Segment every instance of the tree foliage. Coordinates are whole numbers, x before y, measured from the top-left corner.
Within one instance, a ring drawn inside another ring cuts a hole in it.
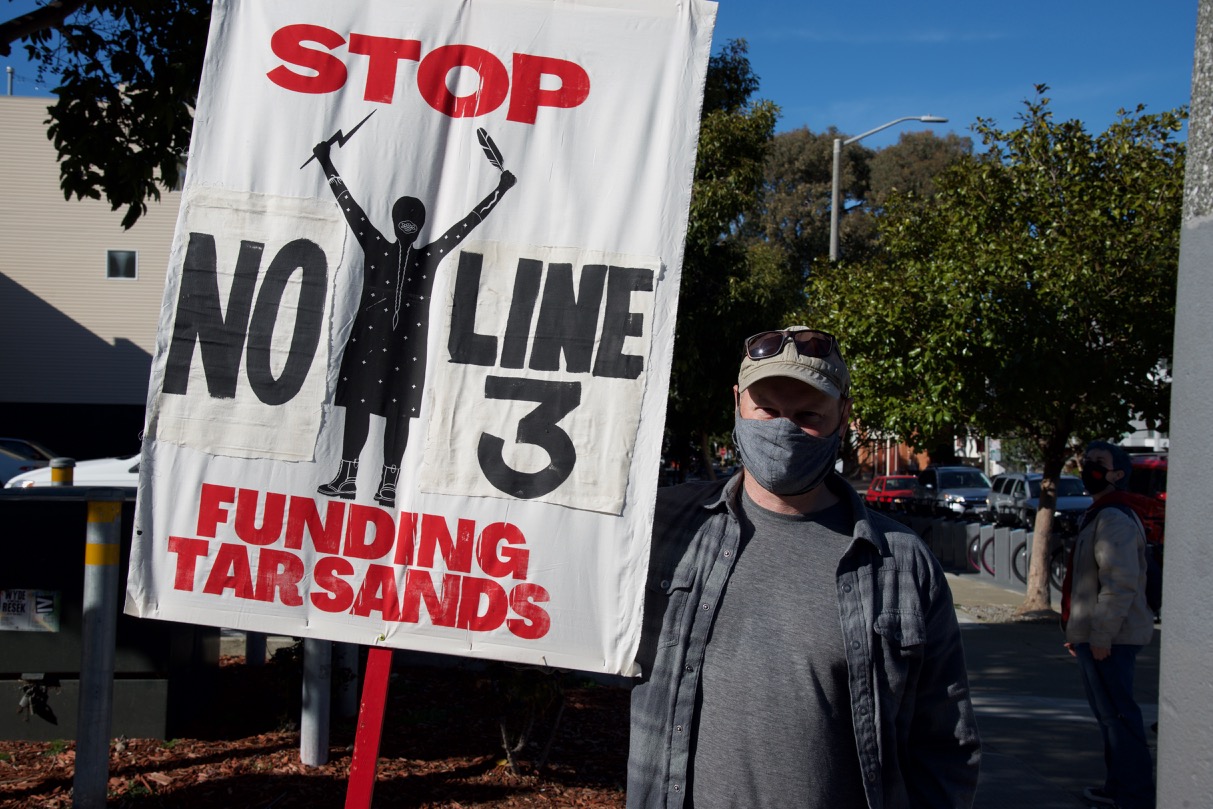
[[[0,25],[0,49],[6,51],[21,40],[31,59],[60,78],[50,110],[49,134],[59,154],[62,188],[66,197],[106,199],[114,210],[126,208],[122,225],[129,228],[146,210],[146,200],[159,198],[160,190],[177,187],[188,146],[210,15],[209,0],[56,0]]]
[[[820,134],[803,127],[776,135],[766,164],[759,204],[744,228],[749,239],[775,245],[787,252],[801,275],[807,277],[814,262],[829,253],[830,211],[833,180],[833,141],[849,137],[831,127]],[[844,202],[839,219],[840,253],[853,259],[867,255],[876,245],[876,218],[893,193],[911,193],[928,198],[934,191],[934,177],[954,160],[971,153],[971,139],[951,134],[941,139],[929,131],[903,133],[897,144],[875,151],[856,143],[841,149],[839,188]]]
[[[830,215],[833,166],[833,140],[848,137],[833,128],[819,134],[803,127],[776,135],[765,166],[760,201],[753,218],[747,222],[746,233],[754,241],[763,241],[777,246],[786,252],[803,276],[815,260],[829,253]],[[844,199],[862,199],[868,194],[871,151],[855,144],[842,152],[840,186]],[[850,245],[867,241],[872,231],[860,217],[842,217],[840,221],[840,239]]]
[[[848,137],[832,128],[820,134],[803,127],[771,137],[775,109],[764,102],[748,102],[759,85],[749,66],[744,42],[730,43],[710,64],[679,316],[679,329],[668,427],[677,447],[684,445],[691,433],[701,436],[726,431],[731,410],[726,392],[733,385],[741,340],[758,330],[791,323],[803,309],[805,280],[815,262],[828,254],[834,139]],[[875,219],[884,200],[899,186],[928,196],[933,190],[931,178],[940,166],[972,151],[968,138],[939,139],[927,131],[876,153],[856,144],[843,150],[840,184],[850,208],[839,224],[842,242],[849,255],[866,254],[875,242]],[[738,346],[736,354],[721,355],[720,346]]]
[[[874,152],[869,161],[870,191],[865,203],[871,209],[881,210],[891,197],[896,194],[928,198],[934,195],[936,189],[935,178],[960,158],[973,154],[971,138],[949,133],[941,137],[929,130],[902,132],[896,144]]]
[[[1057,479],[1071,441],[1126,434],[1134,416],[1158,426],[1167,415],[1184,155],[1183,143],[1175,139],[1187,114],[1183,109],[1156,114],[1123,111],[1106,132],[1093,137],[1078,120],[1055,121],[1042,85],[1013,131],[980,119],[976,127],[987,150],[962,158],[938,177],[933,198],[892,194],[879,223],[880,249],[870,260],[828,268],[811,279],[810,302],[815,321],[844,335],[856,387],[856,413],[867,425],[879,425],[923,446],[963,425],[985,434],[1025,439],[1040,447],[1045,479],[1036,535],[1049,534]],[[1046,543],[1036,543],[1025,609],[1047,608]]]
[[[685,461],[688,446],[706,447],[707,436],[728,430],[732,411],[729,390],[735,382],[741,343],[747,335],[781,321],[800,303],[802,291],[781,250],[768,244],[748,244],[740,235],[741,225],[756,201],[778,112],[772,102],[751,100],[758,87],[758,78],[751,69],[744,40],[728,42],[709,62],[681,284],[667,424],[672,455]]]

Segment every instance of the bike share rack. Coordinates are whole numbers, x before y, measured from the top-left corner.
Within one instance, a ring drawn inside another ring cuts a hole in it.
[[[929,549],[945,569],[975,574],[980,578],[1020,593],[1026,592],[1026,583],[1016,575],[1014,567],[1016,551],[1024,545],[1029,559],[1032,551],[1033,533],[1025,529],[913,515],[896,515],[898,520],[906,524],[923,539]],[[969,547],[976,542],[978,550],[977,567],[975,572],[970,564]]]
[[[977,523],[956,523],[956,543],[954,547],[955,559],[955,566],[962,570],[968,568],[968,546],[981,535],[983,526]]]
[[[945,569],[960,570],[968,570],[968,546],[978,536],[982,526],[972,523],[934,518],[919,518],[910,518],[910,527],[923,538],[931,551]]]
[[[932,520],[932,535],[935,539],[937,548],[936,553],[945,569],[956,567],[955,544],[955,538],[954,524],[950,521]]]
[[[979,528],[980,544],[979,563],[977,573],[980,578],[991,580],[1001,586],[1024,593],[1026,585],[1015,575],[1013,566],[1015,553],[1019,546],[1026,543],[1030,555],[1032,535],[1021,528],[999,527],[984,525]]]
[[[974,572],[969,563],[969,547],[976,541],[979,552],[976,574],[981,578],[1019,592],[1024,592],[1027,586],[1015,575],[1013,565],[1015,550],[1026,543],[1030,555],[1032,535],[1024,529],[916,516],[902,520],[924,539],[928,547],[945,569]]]
[[[995,540],[996,527],[991,524],[982,524],[979,529],[979,535],[978,544],[976,547],[977,552],[976,567],[975,571],[979,578],[988,579],[993,578],[991,574],[986,571],[981,562],[980,556],[982,551],[988,543]],[[969,563],[966,567],[966,571],[973,571],[973,565]],[[969,562],[968,556],[965,562]]]

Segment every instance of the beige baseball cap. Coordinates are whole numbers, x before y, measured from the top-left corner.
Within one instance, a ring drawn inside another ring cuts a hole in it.
[[[830,335],[812,330],[804,326],[791,326],[784,329],[758,333],[746,341],[747,347],[754,346],[783,337],[784,342],[779,352],[756,360],[749,357],[749,350],[741,362],[738,379],[738,391],[743,391],[756,381],[772,377],[788,377],[805,383],[835,398],[849,397],[850,389],[849,371],[841,355],[837,340]],[[796,343],[795,332],[813,331],[814,335],[829,341],[828,353],[823,357],[805,356]]]

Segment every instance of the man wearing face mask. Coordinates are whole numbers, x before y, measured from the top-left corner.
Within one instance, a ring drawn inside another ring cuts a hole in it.
[[[1087,444],[1082,463],[1082,479],[1094,502],[1087,511],[1073,549],[1062,597],[1062,619],[1066,635],[1066,646],[1077,659],[1088,700],[1102,732],[1107,773],[1104,785],[1085,788],[1084,797],[1092,803],[1124,809],[1147,809],[1154,806],[1153,764],[1146,737],[1142,713],[1133,696],[1135,660],[1142,647],[1152,640],[1154,630],[1153,615],[1146,598],[1147,571],[1145,533],[1139,519],[1126,504],[1126,492],[1131,471],[1131,457],[1121,448],[1101,440]]]
[[[979,745],[956,618],[948,585],[937,561],[917,536],[887,516],[868,512],[852,487],[832,470],[851,409],[849,373],[834,336],[799,326],[757,334],[747,340],[733,399],[736,407],[734,439],[744,470],[725,482],[688,484],[659,490],[640,653],[641,679],[633,690],[627,804],[629,808],[804,807],[840,809],[971,806],[977,780]]]

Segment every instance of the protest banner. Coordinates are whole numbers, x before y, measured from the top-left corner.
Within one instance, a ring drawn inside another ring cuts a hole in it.
[[[287,635],[634,675],[699,116],[716,4],[665,0],[366,0],[216,0],[152,371],[126,607],[132,615]]]

